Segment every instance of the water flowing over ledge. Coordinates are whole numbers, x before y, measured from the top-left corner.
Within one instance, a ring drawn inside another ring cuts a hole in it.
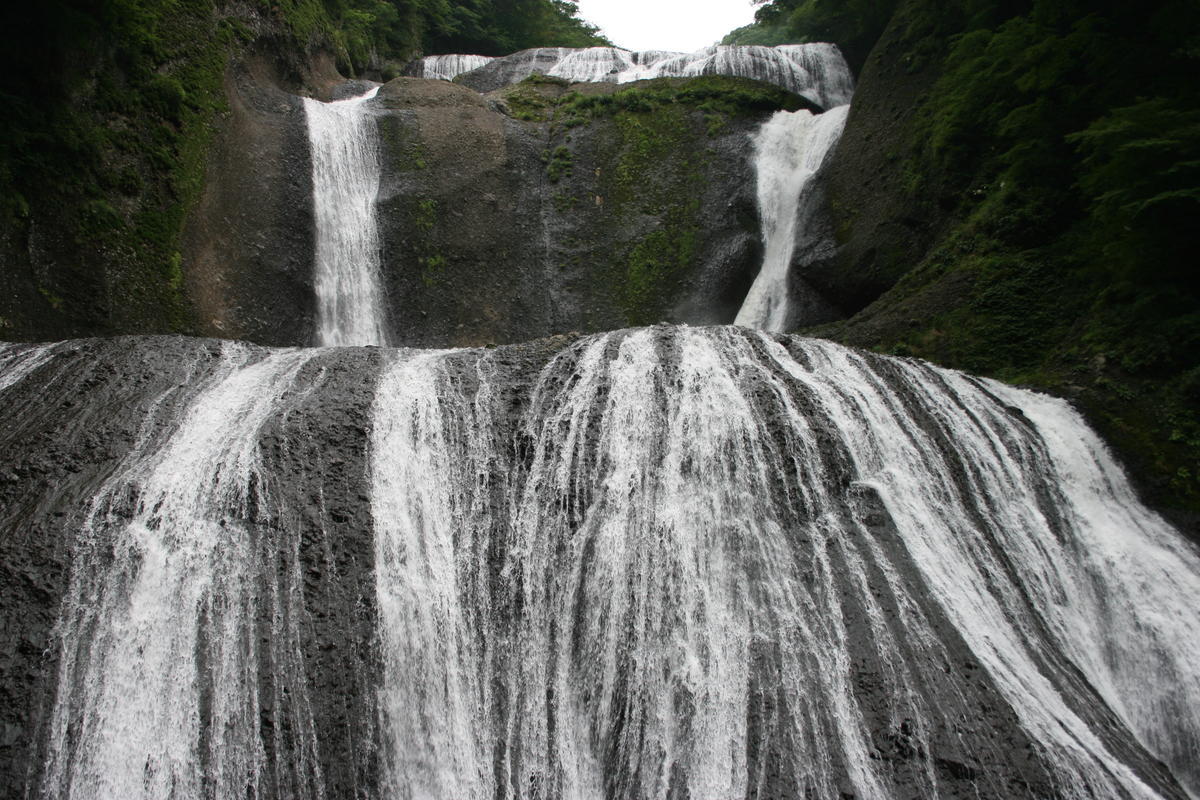
[[[494,57],[474,55],[449,54],[428,56],[417,60],[406,69],[406,74],[412,77],[431,79],[452,80],[459,75],[482,67],[493,61]]]
[[[816,116],[807,111],[778,112],[762,126],[754,142],[759,212],[764,250],[763,264],[735,320],[736,324],[778,332],[797,327],[790,305],[791,288],[789,284],[793,256],[802,241],[811,237],[810,228],[819,209],[819,196],[814,190],[816,176],[826,158],[839,142],[850,107],[841,106]]]
[[[664,77],[692,77],[706,75],[722,75],[756,79],[779,86],[804,97],[823,108],[831,108],[849,103],[853,90],[853,77],[839,49],[834,44],[814,43],[801,45],[759,46],[715,46],[689,54],[660,51],[630,51],[612,47],[572,48],[537,48],[494,59],[478,56],[443,55],[426,57],[413,63],[406,71],[414,77],[452,79],[462,76],[467,85],[487,91],[518,82],[534,74],[544,74],[574,82],[625,82]]]
[[[34,797],[203,796],[327,796],[665,798],[685,796],[1184,798],[1177,780],[1196,790],[1200,700],[1200,565],[1195,549],[1138,501],[1102,444],[1064,402],[953,372],[813,341],[734,328],[655,327],[484,351],[280,350],[175,339],[103,340],[0,349],[0,412],[21,422],[0,432],[11,468],[27,470],[46,449],[72,479],[4,484],[6,548],[29,528],[59,537],[72,553],[55,639],[49,723],[30,753]],[[112,428],[98,446],[93,426]]]
[[[316,220],[315,283],[318,306],[318,344],[325,346],[383,345],[387,343],[380,273],[381,259],[376,210],[381,171],[377,129],[366,105],[378,93],[378,86],[359,97],[327,103],[305,97],[304,104],[307,119],[313,172],[313,200]]]

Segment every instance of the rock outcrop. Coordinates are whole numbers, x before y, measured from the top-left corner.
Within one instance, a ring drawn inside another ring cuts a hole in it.
[[[806,101],[777,88],[742,79],[708,77],[615,84],[571,84],[541,77],[485,95],[447,81],[397,77],[368,104],[378,123],[382,176],[377,212],[390,341],[418,347],[512,343],[565,331],[596,331],[661,321],[700,324],[732,322],[762,259],[750,136],[775,108],[805,106]],[[275,345],[315,343],[311,172],[301,101],[248,70],[230,84],[231,111],[214,153],[204,194],[188,225],[183,262],[187,291],[204,334]],[[355,82],[321,86],[328,98],[351,96],[369,85]]]
[[[570,330],[593,331],[664,321],[697,324],[731,322],[758,267],[761,252],[749,138],[764,114],[718,115],[685,104],[571,119],[571,123],[549,116],[554,104],[574,92],[600,98],[617,90],[613,85],[532,84],[485,96],[452,83],[400,78],[384,86],[379,95],[384,171],[379,210],[384,267],[395,342],[431,346],[513,342]]]

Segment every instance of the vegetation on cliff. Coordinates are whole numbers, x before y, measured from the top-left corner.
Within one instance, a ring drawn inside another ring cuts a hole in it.
[[[226,104],[224,79],[231,60],[250,51],[264,52],[299,87],[316,51],[333,54],[343,74],[380,73],[420,52],[439,48],[497,54],[533,45],[585,45],[603,42],[592,28],[577,18],[574,3],[557,0],[262,0],[235,3],[221,0],[47,0],[36,3],[6,3],[0,11],[0,29],[7,33],[0,55],[0,308],[0,338],[45,338],[115,332],[188,331],[193,328],[182,290],[180,239],[186,213],[200,194],[213,127]]]
[[[213,115],[224,105],[223,77],[227,54],[249,35],[234,18],[215,15],[209,0],[178,0],[159,3],[119,0],[98,4],[60,0],[5,6],[2,28],[8,33],[0,60],[0,246],[6,295],[0,313],[0,336],[185,328],[186,314],[179,291],[181,278],[178,241],[186,207],[200,192]],[[41,318],[32,331],[17,314]]]
[[[851,66],[857,73],[897,7],[897,0],[769,0],[754,0],[761,5],[755,16],[755,23],[730,32],[721,43],[729,45],[771,45],[814,42],[837,42]]]
[[[920,257],[902,251],[877,253],[877,269],[898,279],[893,289],[846,322],[823,331],[840,339],[1037,386],[1073,397],[1119,450],[1156,500],[1177,508],[1200,510],[1200,301],[1196,286],[1195,257],[1200,240],[1200,89],[1192,77],[1200,66],[1200,5],[1182,0],[1163,0],[1135,6],[1120,2],[967,0],[904,0],[891,17],[888,34],[864,74],[864,81],[895,82],[924,73],[930,87],[899,128],[880,118],[879,162],[902,178],[904,215],[932,232]],[[790,25],[826,19],[833,39],[854,48],[878,36],[879,20],[862,13],[858,3],[776,0],[759,13],[764,22],[786,14]],[[859,201],[845,191],[832,199],[839,232],[847,241],[857,235]],[[850,124],[870,125],[883,109],[858,108]]]
[[[583,47],[609,43],[597,30],[577,16],[577,4],[569,0],[280,0],[272,5],[272,12],[284,19],[295,33],[302,38],[322,37],[333,44],[348,74],[392,60],[406,60],[419,53],[469,53],[498,56],[531,47],[550,46]]]

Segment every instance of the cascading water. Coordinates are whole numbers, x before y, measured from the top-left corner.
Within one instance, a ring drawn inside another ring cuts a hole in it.
[[[258,436],[268,417],[279,412],[282,398],[313,351],[281,351],[253,364],[246,349],[229,344],[212,374],[191,376],[201,387],[165,440],[158,440],[149,424],[142,442],[92,499],[84,528],[78,532],[70,587],[61,612],[58,682],[41,791],[46,798],[140,798],[259,797],[269,779],[259,709],[260,656],[256,623],[263,602],[257,538],[270,523],[269,477],[259,463]]]
[[[431,79],[451,80],[459,75],[484,66],[494,60],[492,57],[476,55],[454,54],[429,56],[416,60],[406,72],[412,77]]]
[[[402,796],[616,798],[723,797],[954,797],[1179,797],[1178,789],[1139,752],[1144,745],[1194,786],[1200,702],[1200,559],[1163,521],[1140,507],[1095,436],[1061,402],[914,363],[864,356],[834,345],[723,330],[655,329],[593,337],[561,353],[541,374],[513,434],[519,460],[495,434],[510,403],[496,381],[503,362],[476,351],[401,357],[384,375],[376,398],[372,466],[385,678],[380,708],[389,734],[386,784]],[[1008,745],[977,729],[979,713],[994,716],[999,703],[1009,716]],[[1019,781],[988,769],[1013,758],[1030,759]]]
[[[316,264],[315,283],[318,307],[318,345],[330,346],[382,345],[387,343],[381,284],[381,258],[375,204],[380,182],[380,160],[377,135],[368,103],[378,93],[378,86],[361,97],[327,103],[304,98],[313,168],[313,195],[316,225]]]
[[[1064,402],[926,365],[748,329],[663,327],[592,336],[567,345],[452,351],[273,351],[198,343],[158,381],[141,364],[172,340],[0,349],[0,408],[30,410],[49,397],[50,412],[0,434],[9,459],[52,440],[59,464],[90,450],[89,415],[146,420],[128,452],[92,490],[30,486],[21,525],[78,513],[71,576],[56,633],[58,680],[33,782],[40,797],[761,798],[1176,798],[1200,787],[1200,555],[1161,519],[1141,506],[1103,446]],[[318,590],[358,576],[374,583],[363,599],[322,605]],[[338,538],[320,538],[303,510],[328,495]],[[330,652],[363,664],[361,680],[319,668]],[[342,752],[360,763],[355,785],[322,779],[341,767]],[[320,458],[364,430],[360,453]],[[303,434],[316,460],[283,458]],[[276,559],[288,560],[286,591],[272,585]],[[354,633],[364,612],[378,633]],[[62,393],[93,400],[58,406]]]
[[[762,267],[736,318],[735,324],[783,332],[791,322],[789,275],[793,256],[819,209],[814,179],[828,155],[840,139],[849,111],[848,104],[816,116],[805,110],[777,112],[759,131],[754,144],[758,190],[758,203],[764,248]]]
[[[489,88],[516,83],[534,74],[546,74],[573,82],[605,82],[622,83],[653,78],[722,75],[755,79],[779,86],[804,97],[823,108],[831,108],[849,103],[853,90],[853,76],[839,49],[833,44],[816,43],[803,45],[759,46],[715,46],[689,54],[660,51],[630,51],[612,47],[572,48],[539,48],[488,61],[472,69],[451,74],[447,66],[467,65],[468,56],[432,56],[417,62],[412,71],[426,77],[455,77],[470,72],[471,76],[484,78]]]
[[[0,678],[52,667],[40,709],[0,728],[0,771],[20,738],[25,798],[444,798],[546,800],[1032,798],[1111,800],[1200,797],[1200,553],[1141,503],[1103,445],[1064,402],[950,371],[754,329],[659,327],[485,350],[265,349],[230,343],[148,338],[0,348],[0,565],[17,601],[4,601],[6,620],[58,602],[57,626],[0,658]],[[305,101],[313,158],[321,344],[385,344],[374,206],[380,178],[370,93],[346,102]],[[787,271],[817,203],[811,186],[847,117],[844,105],[822,114],[777,113],[755,141],[766,259],[737,322],[774,331],[789,325]],[[477,70],[543,70],[573,80],[621,81],[660,75],[741,74],[785,85],[828,108],[848,101],[852,85],[835,48],[713,48],[698,54],[551,49]],[[475,62],[445,58],[429,70],[447,76]]]
[[[839,49],[834,44],[814,43],[801,45],[783,45],[775,47],[749,46],[717,46],[694,53],[656,61],[644,77],[689,77],[703,75],[728,75],[755,79],[786,88],[827,109],[849,103],[853,92],[853,77]]]

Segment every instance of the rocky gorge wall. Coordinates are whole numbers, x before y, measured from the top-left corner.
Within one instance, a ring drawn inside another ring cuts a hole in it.
[[[772,109],[806,104],[787,92],[746,80],[709,77],[691,80],[665,79],[626,86],[580,85],[540,78],[486,95],[446,81],[400,78],[387,83],[370,105],[377,120],[383,168],[377,206],[390,340],[423,347],[513,342],[568,330],[593,331],[664,321],[702,324],[731,322],[758,268],[761,251],[749,138]],[[200,332],[272,344],[306,344],[315,341],[311,183],[299,99],[246,79],[233,91],[232,114],[210,166],[208,185],[189,223],[182,264]]]
[[[513,342],[566,330],[593,331],[660,321],[703,323],[731,322],[761,263],[751,136],[774,110],[812,107],[811,101],[769,85],[712,75],[617,85],[573,84],[536,74],[518,85],[502,85],[485,94],[443,81],[396,79],[371,103],[380,135],[383,178],[378,207],[390,340],[425,345]],[[179,39],[204,50],[205,103],[163,123],[177,135],[161,149],[147,149],[132,166],[126,155],[105,156],[97,187],[81,187],[95,199],[34,198],[24,220],[0,226],[0,336],[13,341],[96,334],[179,332],[282,345],[315,343],[314,240],[311,163],[301,96],[327,98],[368,85],[345,80],[329,54],[317,48],[302,53],[275,20],[231,3],[216,21],[225,38],[207,36],[189,15]],[[808,73],[764,48],[746,67],[798,81]],[[825,88],[846,94],[847,75]],[[115,151],[129,147],[105,129]],[[810,69],[831,60],[823,50]]]
[[[1125,6],[1097,8],[1057,4],[948,4],[901,1],[862,69],[845,133],[825,175],[828,226],[838,245],[836,253],[804,267],[804,279],[844,315],[844,322],[805,330],[851,344],[920,358],[1044,390],[1073,399],[1121,455],[1147,498],[1171,513],[1194,536],[1200,536],[1200,430],[1195,282],[1186,276],[1197,245],[1183,195],[1175,191],[1200,143],[1177,126],[1197,108],[1194,86],[1175,79],[1194,68],[1189,51],[1173,43],[1196,25],[1194,6],[1157,2],[1143,13]],[[1126,203],[1121,212],[1105,212],[1117,197]],[[1121,53],[1141,53],[1126,67]],[[1133,156],[1154,153],[1144,164]]]
[[[607,109],[616,87],[566,84],[560,81],[532,82],[487,97],[450,83],[397,78],[380,91],[385,172],[379,207],[385,268],[398,342],[428,345],[511,342],[568,330],[593,331],[664,321],[701,324],[731,321],[758,267],[761,250],[749,138],[773,103],[798,103],[785,93],[727,78],[711,81],[714,95],[738,101],[740,92],[751,92],[767,106],[706,111],[684,94],[688,81],[662,81],[626,89],[620,97],[643,98],[642,110]],[[573,116],[555,104],[564,100],[582,104],[594,99],[602,113]]]
[[[1138,504],[1100,442],[1063,402],[911,361],[737,327],[658,326],[485,349],[282,348],[179,337],[126,337],[0,347],[3,467],[0,473],[0,632],[0,797],[386,797],[421,789],[436,797],[531,798],[553,794],[660,800],[684,786],[694,798],[715,786],[720,797],[1011,797],[1184,798],[1195,781],[1198,557],[1163,520]]]

